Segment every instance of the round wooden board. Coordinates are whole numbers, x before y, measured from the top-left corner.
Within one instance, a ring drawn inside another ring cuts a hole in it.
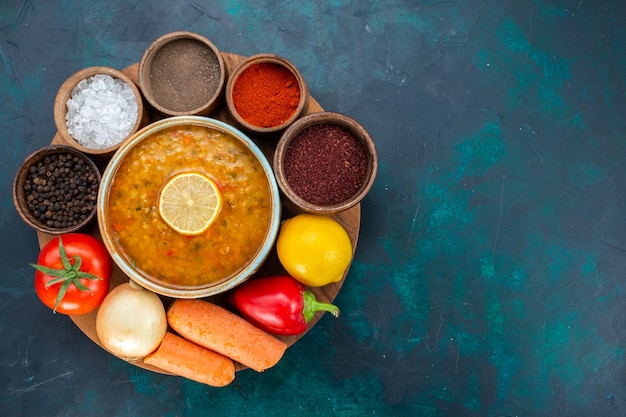
[[[360,226],[360,204],[350,209],[332,216],[344,227],[348,234],[352,243],[353,254],[356,248]],[[83,315],[75,315],[69,316],[77,327],[95,343],[104,348],[99,339],[96,332],[96,320],[97,310]],[[320,301],[333,302],[344,282],[348,271],[347,270],[341,281],[321,287],[310,289]],[[274,250],[257,273],[256,276],[264,276],[282,274],[286,273],[280,263]],[[268,138],[257,138],[250,136],[263,151],[271,163],[276,139]],[[229,74],[246,57],[230,53],[221,52]],[[111,280],[111,289],[130,279],[114,264]],[[233,123],[223,104],[213,113],[208,116],[230,124]],[[121,71],[138,85],[138,62]],[[308,114],[324,110],[316,101],[310,96],[307,107],[302,114]],[[145,364],[140,360],[131,363],[139,367],[156,372],[167,374],[169,373],[150,365]],[[300,339],[304,334],[294,336],[275,336],[291,346]],[[38,232],[38,240],[40,248],[54,238],[54,236]],[[233,310],[230,306],[218,295],[206,299]],[[97,224],[94,224],[83,232],[101,238]],[[289,210],[289,204],[284,203],[282,217],[285,219],[297,214]],[[68,144],[57,132],[52,141],[53,144]],[[312,328],[324,313],[318,313],[310,323],[308,329]],[[155,121],[163,116],[156,114],[150,114],[149,121]],[[107,160],[98,161],[102,170],[106,166]],[[172,301],[166,297],[162,298],[166,307]],[[237,364],[237,370],[246,369],[242,366]]]

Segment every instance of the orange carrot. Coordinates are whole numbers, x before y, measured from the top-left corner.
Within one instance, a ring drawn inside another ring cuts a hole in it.
[[[221,307],[207,301],[194,299],[176,299],[170,307],[167,313],[167,320],[172,329],[185,338],[197,344],[226,356],[243,365],[260,372],[273,366],[281,359],[287,347],[285,343],[253,325],[239,316]]]
[[[143,362],[157,367],[165,371],[199,382],[213,386],[220,387],[227,385],[235,379],[235,368],[232,360],[224,356],[195,344],[168,331],[158,349],[144,358]]]

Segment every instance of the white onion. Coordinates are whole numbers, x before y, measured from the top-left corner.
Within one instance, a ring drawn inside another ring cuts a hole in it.
[[[134,360],[142,358],[155,350],[164,338],[167,330],[167,322],[165,310],[162,302],[156,294],[143,288],[131,280],[114,288],[106,297],[99,308],[96,319],[96,331],[102,345],[114,355],[127,360]]]

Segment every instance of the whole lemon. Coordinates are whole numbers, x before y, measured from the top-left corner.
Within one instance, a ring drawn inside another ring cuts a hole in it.
[[[305,285],[317,287],[341,280],[352,259],[352,247],[350,239],[345,229],[333,218],[325,215],[313,214],[299,214],[282,223],[276,243],[277,252],[280,262],[291,276]]]

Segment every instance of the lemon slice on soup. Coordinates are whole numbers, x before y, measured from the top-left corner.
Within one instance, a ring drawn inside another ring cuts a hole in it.
[[[162,219],[173,229],[181,234],[191,236],[200,234],[207,230],[217,217],[221,209],[222,203],[222,198],[217,185],[212,179],[200,173],[194,172],[185,172],[173,176],[163,187],[159,196],[159,213]]]

